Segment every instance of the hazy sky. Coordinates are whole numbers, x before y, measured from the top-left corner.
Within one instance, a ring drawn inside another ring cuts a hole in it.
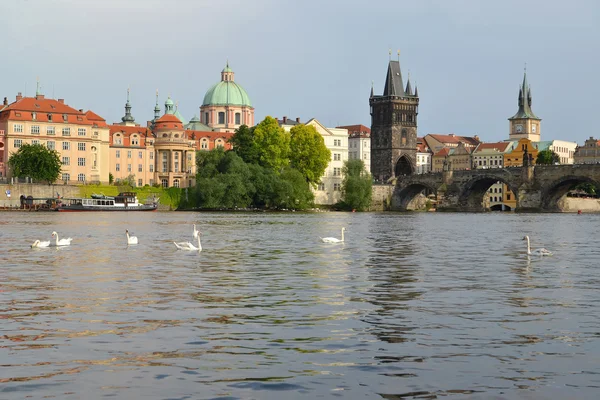
[[[404,78],[411,74],[412,83],[418,85],[421,104],[418,125],[419,136],[432,133],[478,134],[483,141],[498,141],[508,138],[508,117],[516,113],[518,92],[525,62],[533,96],[533,110],[542,120],[542,140],[558,139],[582,142],[590,136],[600,137],[595,118],[600,105],[600,2],[593,0],[510,0],[494,1],[472,0],[320,0],[227,0],[0,0],[0,25],[3,50],[0,65],[0,95],[12,101],[19,90],[33,96],[38,75],[45,95],[64,99],[72,107],[92,110],[113,123],[123,117],[127,86],[131,87],[132,114],[141,124],[152,118],[156,88],[160,93],[161,109],[169,93],[187,119],[198,113],[206,90],[220,79],[220,72],[228,59],[236,81],[246,89],[255,108],[257,123],[267,115],[307,120],[313,116],[328,126],[359,124],[370,126],[368,99],[372,80],[377,94],[382,94],[390,49],[401,50],[400,61]]]

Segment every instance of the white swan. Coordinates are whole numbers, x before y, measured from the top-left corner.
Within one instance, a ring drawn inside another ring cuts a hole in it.
[[[194,223],[193,226],[193,237],[195,238],[199,237],[198,236],[199,231],[196,229],[196,225]]]
[[[33,244],[32,243],[31,248],[42,248],[49,247],[50,245],[50,241],[45,241],[35,240]]]
[[[345,227],[342,227],[341,230],[341,239],[340,239],[333,237],[329,237],[321,238],[322,241],[326,243],[339,243],[344,242],[344,235]]]
[[[73,239],[71,238],[64,238],[59,240],[58,234],[55,230],[53,233],[52,231],[52,236],[56,238],[56,241],[55,246],[68,246]]]
[[[197,239],[198,243],[198,247],[194,246],[192,243],[188,242],[182,242],[176,243],[178,242],[173,242],[177,248],[177,249],[182,250],[193,250],[202,251],[202,248],[200,236],[200,232],[198,232]]]
[[[126,230],[127,242],[128,245],[138,244],[138,238],[135,236],[130,236],[128,230]]]
[[[544,256],[551,256],[554,254],[548,250],[544,248],[542,248],[531,250],[530,245],[530,241],[529,236],[525,235],[522,239],[527,241],[527,254],[529,255]]]

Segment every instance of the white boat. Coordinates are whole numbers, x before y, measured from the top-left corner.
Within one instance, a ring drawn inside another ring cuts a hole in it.
[[[134,192],[123,192],[118,195],[113,197],[107,196],[94,196],[91,198],[80,198],[62,199],[62,203],[55,209],[60,212],[76,212],[99,211],[156,211],[159,203],[155,201],[149,204],[145,204],[139,203],[137,196]]]

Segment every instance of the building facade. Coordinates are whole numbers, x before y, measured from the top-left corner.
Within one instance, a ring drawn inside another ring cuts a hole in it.
[[[390,60],[386,77],[383,95],[374,95],[373,88],[369,99],[371,120],[371,172],[375,180],[379,182],[387,182],[397,176],[413,174],[416,170],[417,134],[417,119],[419,102],[418,89],[413,92],[409,78],[404,88],[399,61]]]
[[[234,73],[227,62],[226,66],[221,72],[221,81],[209,88],[204,97],[202,105],[200,108],[200,122],[211,128],[213,131],[228,132],[233,132],[241,125],[254,126],[254,109],[246,92],[241,86],[234,81]]]
[[[370,149],[371,139],[370,135],[371,129],[363,125],[350,125],[346,126],[338,126],[337,129],[346,129],[348,132],[348,160],[358,159],[362,160],[365,166],[365,168],[370,174],[371,162],[371,153]]]
[[[578,146],[574,154],[574,164],[596,164],[600,163],[600,140],[591,137],[586,140],[583,146]]]
[[[4,131],[2,152],[3,176],[11,178],[11,172],[6,163],[12,153],[17,151],[24,144],[41,144],[52,150],[57,150],[62,163],[60,179],[66,184],[85,183],[108,183],[110,166],[109,149],[109,128],[104,119],[91,111],[85,112],[81,109],[76,109],[67,105],[63,99],[48,99],[40,93],[39,86],[35,97],[23,97],[19,92],[14,102],[9,104],[6,98],[0,113],[0,130]]]
[[[527,82],[527,76],[525,71],[522,85],[519,90],[518,103],[519,107],[517,113],[509,119],[509,140],[516,141],[523,139],[527,139],[534,142],[539,142],[541,137],[541,119],[536,116],[531,109],[532,101],[531,89]]]

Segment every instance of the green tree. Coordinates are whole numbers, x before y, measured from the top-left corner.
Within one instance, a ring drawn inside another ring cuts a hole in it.
[[[290,166],[298,170],[314,188],[320,181],[320,180],[331,159],[331,152],[326,146],[323,138],[314,127],[301,124],[293,127],[290,131]]]
[[[278,124],[277,120],[268,116],[265,119],[253,128],[253,139],[257,149],[258,155],[258,164],[266,168],[278,171],[289,164],[289,155],[290,135],[282,128]]]
[[[253,164],[258,164],[260,158],[259,149],[256,142],[254,140],[254,136],[253,129],[245,125],[241,125],[235,132],[233,136],[229,140],[233,147],[233,149],[246,163]]]
[[[560,162],[560,158],[558,154],[553,151],[548,149],[549,150],[543,150],[539,152],[537,157],[536,160],[536,164],[541,165],[553,165]]]
[[[60,160],[59,153],[55,150],[51,150],[40,144],[23,144],[16,153],[12,153],[8,161],[8,165],[12,170],[12,174],[17,177],[29,177],[37,181],[45,181],[49,183],[55,182],[58,178],[60,174],[62,164]]]
[[[371,176],[366,170],[362,160],[355,159],[344,162],[343,173],[344,176],[342,184],[342,206],[347,209],[351,209],[361,211],[367,210],[371,204],[372,194],[372,180]]]

